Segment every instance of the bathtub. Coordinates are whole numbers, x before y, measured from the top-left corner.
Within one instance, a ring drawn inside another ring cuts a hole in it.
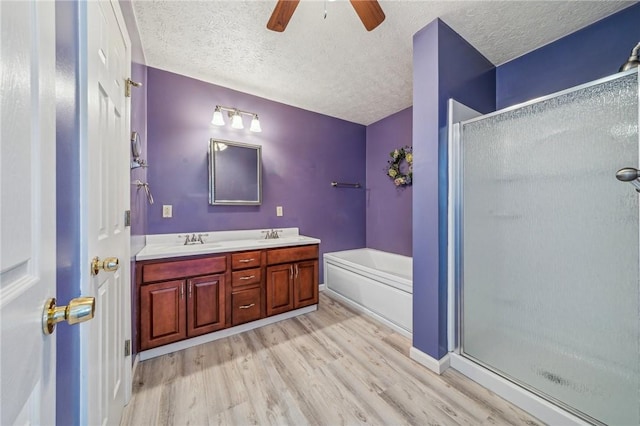
[[[372,249],[365,248],[352,250],[324,253],[324,278],[327,292],[332,296],[359,310],[372,316],[409,338],[412,334],[412,258]]]

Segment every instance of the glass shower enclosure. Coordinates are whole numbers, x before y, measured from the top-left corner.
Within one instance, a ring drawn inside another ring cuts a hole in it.
[[[457,302],[457,354],[593,424],[640,425],[640,367],[639,194],[633,184],[616,179],[618,169],[639,167],[639,109],[638,70],[617,75],[461,123],[459,142],[453,169],[454,255]]]

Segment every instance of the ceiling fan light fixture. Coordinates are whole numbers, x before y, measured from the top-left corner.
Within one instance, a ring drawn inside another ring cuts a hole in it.
[[[220,106],[216,106],[211,123],[214,125],[221,126],[225,124],[222,112]]]

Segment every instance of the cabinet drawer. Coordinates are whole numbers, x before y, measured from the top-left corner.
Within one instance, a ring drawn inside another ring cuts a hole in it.
[[[232,274],[232,287],[242,286],[259,283],[261,282],[261,268],[256,268],[254,269],[250,269],[238,271],[234,271]]]
[[[232,325],[236,325],[255,320],[260,319],[261,315],[261,288],[253,288],[251,289],[243,290],[232,293]]]
[[[226,256],[218,256],[191,260],[182,260],[178,261],[147,264],[143,266],[142,275],[142,282],[149,282],[183,278],[188,277],[202,275],[207,275],[221,273],[226,271]]]
[[[261,265],[261,251],[252,251],[250,252],[234,253],[231,255],[232,261],[232,269],[243,269],[256,267]]]
[[[318,245],[310,245],[308,246],[302,246],[285,248],[273,249],[267,251],[267,262],[269,265],[276,264],[300,261],[301,260],[314,259],[318,259]]]

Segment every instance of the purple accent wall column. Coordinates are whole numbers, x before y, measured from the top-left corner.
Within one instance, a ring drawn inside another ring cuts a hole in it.
[[[640,41],[640,4],[636,4],[615,14],[523,56],[497,67],[497,87],[496,100],[498,109],[500,109],[575,86],[616,73],[629,56],[632,48]]]
[[[147,173],[156,204],[148,208],[148,234],[266,228],[299,227],[301,233],[322,239],[321,253],[363,247],[366,240],[365,189],[331,188],[330,181],[366,183],[365,158],[366,130],[364,126],[271,101],[187,77],[149,67],[147,76],[148,148],[149,167]],[[208,142],[212,138],[262,145],[263,203],[259,206],[209,206],[208,201]],[[210,125],[215,104],[256,112],[260,118],[263,133],[253,133],[248,130],[249,120],[245,118],[245,130],[232,129],[230,125],[220,126]],[[162,218],[162,204],[173,205],[173,219]],[[285,216],[276,218],[276,206],[283,206]],[[322,270],[319,277],[323,283]]]
[[[389,154],[396,148],[412,145],[412,108],[410,107],[367,126],[366,131],[366,243],[367,247],[412,257],[412,186],[396,187],[393,182],[386,174],[387,162],[390,158]]]
[[[495,109],[495,69],[490,62],[438,18],[414,35],[414,81],[413,136],[414,162],[413,239],[414,275],[413,300],[414,323],[413,346],[436,359],[445,355],[447,351],[446,331],[447,281],[447,134],[446,130],[447,100],[453,98],[481,112],[489,112]]]
[[[439,21],[435,20],[413,36],[413,150],[414,154],[413,215],[413,346],[435,358],[439,358],[438,343],[438,310],[439,306],[438,277],[438,135],[439,128],[438,103],[438,31]]]
[[[57,1],[55,7],[56,23],[56,193],[57,275],[56,298],[62,302],[80,296],[80,216],[80,164],[77,79],[79,63],[78,52],[78,5],[76,1]],[[80,410],[78,390],[80,386],[79,326],[72,327],[62,324],[56,330],[57,345],[56,350],[56,424],[65,425],[74,425],[79,423]]]

